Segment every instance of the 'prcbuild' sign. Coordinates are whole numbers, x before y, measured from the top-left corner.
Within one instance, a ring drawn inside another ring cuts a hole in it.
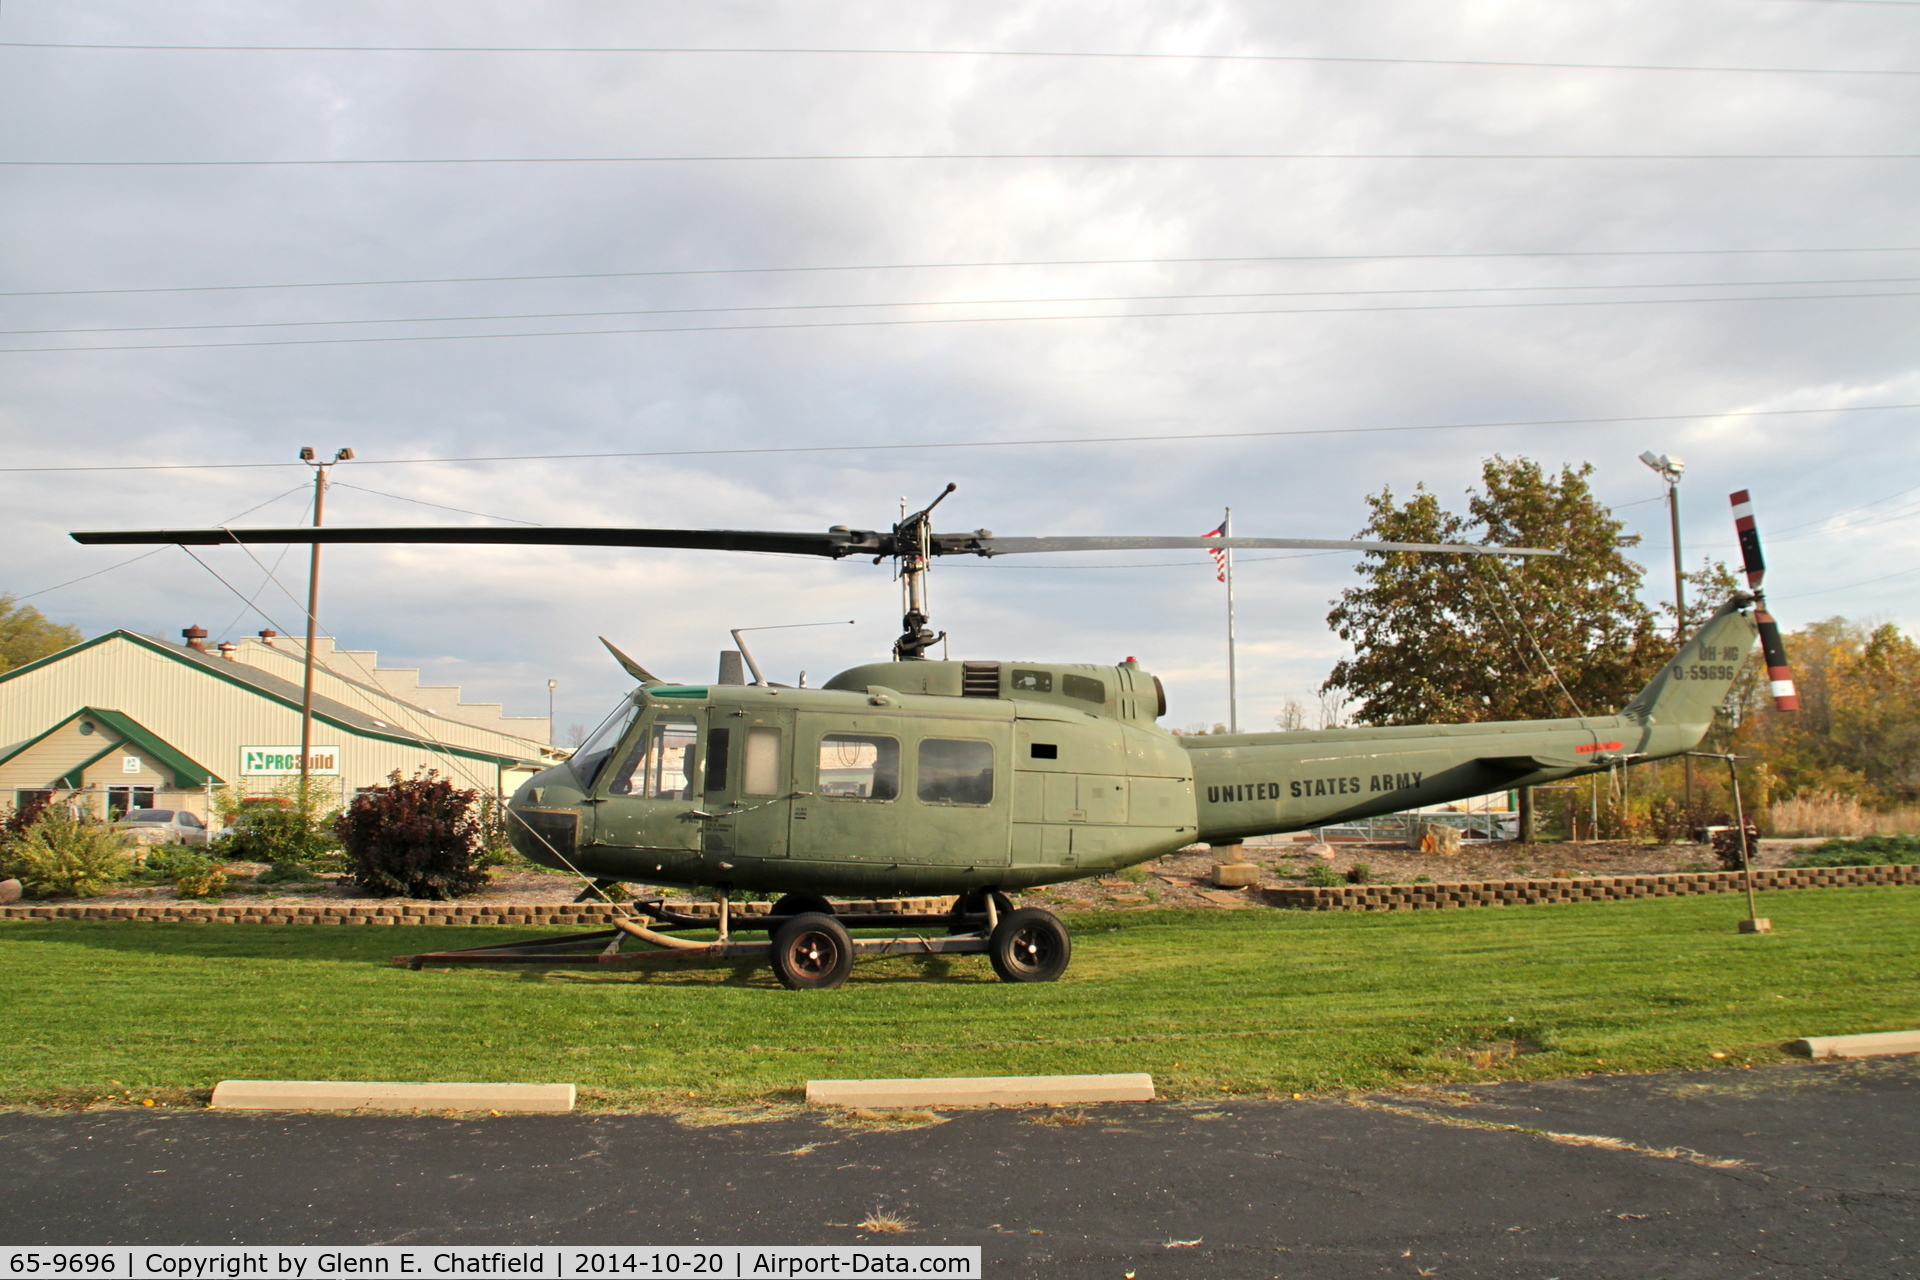
[[[301,758],[298,746],[281,747],[241,747],[240,773],[244,776],[275,776],[296,775],[301,772]],[[339,775],[339,746],[316,746],[312,748],[307,771],[311,775]]]

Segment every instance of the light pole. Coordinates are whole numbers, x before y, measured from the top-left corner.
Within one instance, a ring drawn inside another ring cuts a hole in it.
[[[309,800],[312,736],[312,716],[315,662],[314,651],[317,638],[317,599],[322,543],[316,538],[311,547],[304,660],[300,765],[300,802],[304,813]],[[313,528],[322,526],[328,474],[332,465],[352,459],[354,455],[350,448],[341,448],[330,462],[320,462],[312,446],[300,449],[300,460],[313,466],[315,487],[313,517]]]
[[[1676,644],[1684,643],[1686,634],[1683,564],[1677,488],[1685,468],[1684,460],[1665,454],[1656,455],[1650,450],[1639,455],[1639,459],[1665,481],[1667,489],[1673,560],[1676,627]],[[1689,827],[1693,821],[1693,797],[1691,755],[1683,762],[1685,803]]]
[[[1674,573],[1676,625],[1676,639],[1685,639],[1683,558],[1678,507],[1677,487],[1685,468],[1684,460],[1664,454],[1658,455],[1646,450],[1638,458],[1666,482],[1670,520]]]
[[[554,745],[555,691],[557,687],[557,679],[548,679],[547,684],[549,692],[549,746]]]

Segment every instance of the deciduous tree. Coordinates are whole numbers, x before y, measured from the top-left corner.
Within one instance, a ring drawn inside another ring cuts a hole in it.
[[[1417,553],[1370,553],[1356,570],[1364,583],[1342,593],[1327,620],[1355,652],[1337,664],[1322,688],[1355,698],[1354,721],[1378,725],[1546,718],[1614,712],[1647,682],[1674,650],[1672,640],[1637,594],[1644,571],[1623,553],[1639,541],[1590,492],[1591,465],[1563,466],[1556,476],[1531,459],[1494,457],[1484,461],[1481,487],[1469,490],[1466,514],[1450,512],[1422,485],[1402,504],[1389,489],[1368,497],[1372,516],[1357,536],[1366,540],[1493,544],[1558,550],[1561,556],[1518,558]]]
[[[81,642],[82,636],[77,627],[51,622],[33,606],[16,603],[14,597],[0,592],[0,672],[11,670]]]

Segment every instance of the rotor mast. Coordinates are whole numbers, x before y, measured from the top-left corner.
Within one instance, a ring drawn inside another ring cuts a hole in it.
[[[903,590],[903,631],[893,647],[896,660],[911,661],[924,659],[928,649],[945,638],[945,632],[935,633],[930,629],[926,585],[933,540],[930,514],[958,485],[951,483],[921,511],[904,517],[894,528],[894,544]]]

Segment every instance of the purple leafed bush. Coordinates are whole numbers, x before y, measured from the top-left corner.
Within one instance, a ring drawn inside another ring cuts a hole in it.
[[[449,780],[430,770],[403,779],[397,771],[389,776],[388,785],[359,793],[338,820],[335,828],[345,848],[352,878],[368,893],[381,897],[404,896],[418,899],[445,900],[474,893],[488,881],[485,872],[474,865],[481,848],[482,829],[474,811],[477,791],[456,789]]]

